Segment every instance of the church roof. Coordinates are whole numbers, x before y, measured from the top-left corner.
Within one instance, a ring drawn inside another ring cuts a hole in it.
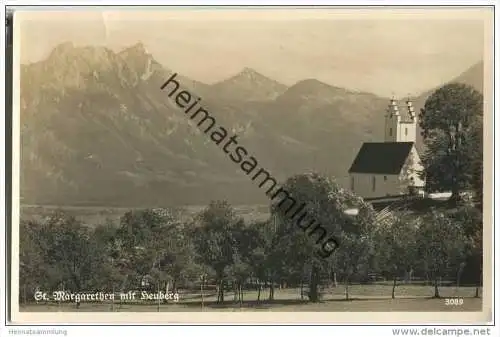
[[[364,143],[360,149],[348,173],[361,173],[384,174],[399,174],[414,144],[413,142],[379,142],[375,143]]]

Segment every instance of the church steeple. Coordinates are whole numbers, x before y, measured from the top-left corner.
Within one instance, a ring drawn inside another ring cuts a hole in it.
[[[387,113],[385,116],[385,131],[384,142],[416,142],[416,116],[413,104],[409,97],[406,101],[406,106],[400,108],[397,100],[393,97],[390,101],[387,109]]]
[[[389,111],[392,116],[398,116],[400,115],[399,110],[399,106],[398,108],[397,102],[393,97],[390,102],[389,107]]]
[[[411,121],[415,121],[416,119],[416,117],[413,104],[409,97],[408,96],[406,103],[407,108],[409,117],[410,117]]]

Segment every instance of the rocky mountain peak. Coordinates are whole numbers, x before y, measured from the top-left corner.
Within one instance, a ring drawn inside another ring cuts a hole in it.
[[[55,47],[52,52],[51,55],[58,55],[73,51],[75,47],[73,43],[69,41],[68,41],[60,44]]]
[[[118,53],[118,54],[128,66],[135,74],[139,79],[139,77],[144,80],[150,77],[155,70],[155,66],[157,69],[159,64],[156,63],[150,53],[142,42],[139,42],[125,49]]]
[[[150,56],[146,48],[142,42],[139,42],[119,52],[119,55],[125,58],[131,57],[138,58],[145,58],[149,56]]]
[[[245,77],[251,79],[259,77],[266,77],[255,70],[251,68],[246,67],[242,69],[242,70],[237,76]]]
[[[243,100],[264,100],[274,99],[286,90],[286,86],[261,74],[252,68],[245,67],[237,74],[223,81],[216,83],[213,87],[216,91],[228,97],[237,98]]]

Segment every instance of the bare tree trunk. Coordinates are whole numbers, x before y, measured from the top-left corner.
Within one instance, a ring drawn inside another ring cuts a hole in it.
[[[222,279],[218,279],[217,284],[217,302],[218,304],[223,302],[223,283]]]
[[[434,298],[440,298],[440,296],[438,286],[438,279],[437,275],[434,279],[434,289],[435,293],[434,294]]]
[[[260,302],[261,292],[262,287],[260,279],[256,282],[258,282],[258,296],[257,301]]]
[[[263,290],[267,289],[268,287],[268,280],[266,277],[266,280],[264,282],[264,286]]]
[[[300,292],[301,300],[305,299],[304,298],[303,293],[303,289],[304,283],[302,279],[301,278],[300,288]]]
[[[317,268],[313,265],[311,269],[311,282],[310,287],[309,298],[311,302],[318,302],[319,300],[319,294],[318,290],[319,280],[319,272]]]
[[[344,283],[345,281],[345,300],[348,301],[349,299],[349,287],[348,289],[349,284],[348,277],[346,277]]]
[[[397,282],[397,276],[394,276],[393,282],[392,293],[392,299],[395,299],[395,290]]]
[[[243,301],[243,294],[242,283],[240,283],[239,286],[239,299],[240,307],[242,307]]]
[[[271,279],[270,281],[269,296],[269,301],[275,300],[274,299],[274,280]]]
[[[480,274],[479,283],[477,287],[476,286],[475,297],[478,298],[480,297],[479,291],[479,289],[482,285],[483,277],[482,271],[482,267],[480,270]]]
[[[224,303],[224,281],[223,278],[220,282],[220,303]]]
[[[203,287],[204,283],[204,279],[202,278],[200,286],[201,298],[201,307],[203,311],[204,305],[204,292]]]
[[[218,280],[216,284],[216,288],[217,298],[216,303],[219,303],[220,301],[220,285]]]

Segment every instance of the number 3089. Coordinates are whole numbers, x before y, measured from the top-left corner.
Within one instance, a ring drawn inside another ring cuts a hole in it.
[[[463,302],[463,298],[448,298],[446,299],[445,300],[445,305],[462,305],[464,301]]]

